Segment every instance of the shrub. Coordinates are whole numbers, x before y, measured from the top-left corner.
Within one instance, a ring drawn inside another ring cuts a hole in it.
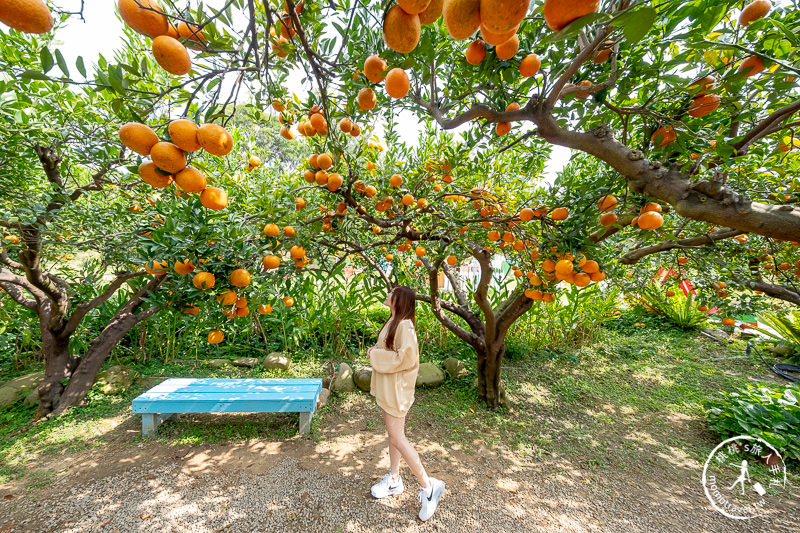
[[[747,383],[745,388],[735,392],[721,391],[723,399],[704,402],[711,428],[722,436],[740,435],[744,434],[761,438],[776,448],[784,459],[791,458],[800,459],[800,386],[795,385],[768,387],[756,387]]]
[[[698,311],[691,290],[686,295],[680,287],[673,291],[674,295],[668,296],[663,285],[652,283],[640,291],[642,302],[648,308],[681,329],[696,329],[705,324],[707,319],[705,312]]]
[[[800,312],[793,311],[785,316],[765,312],[758,314],[759,320],[772,329],[770,330],[759,328],[754,328],[766,335],[785,344],[789,347],[793,349],[793,356],[788,357],[791,361],[800,363]]]

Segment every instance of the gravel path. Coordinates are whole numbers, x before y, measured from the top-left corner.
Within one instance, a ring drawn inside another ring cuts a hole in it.
[[[406,493],[377,502],[369,494],[369,486],[383,474],[387,460],[380,455],[380,434],[363,436],[350,443],[365,461],[360,468],[350,468],[352,461],[343,461],[336,442],[323,446],[301,441],[285,442],[268,453],[251,453],[245,464],[229,460],[234,454],[222,448],[212,456],[199,453],[187,458],[173,457],[157,466],[146,465],[147,451],[136,456],[143,458],[109,475],[77,484],[68,476],[61,476],[39,494],[35,491],[0,500],[0,532],[33,531],[75,533],[90,531],[116,532],[339,532],[442,531],[453,532],[617,532],[781,532],[798,531],[788,512],[772,518],[737,521],[727,519],[710,508],[695,475],[685,481],[665,480],[665,488],[654,482],[655,473],[613,478],[616,472],[604,472],[604,476],[588,476],[555,459],[532,465],[513,465],[478,455],[460,457],[430,458],[429,473],[447,481],[447,490],[437,513],[427,524],[418,521],[417,485],[406,468]],[[308,449],[293,453],[274,453],[298,447]],[[227,468],[218,468],[226,461],[231,462]],[[207,468],[196,468],[205,460]]]

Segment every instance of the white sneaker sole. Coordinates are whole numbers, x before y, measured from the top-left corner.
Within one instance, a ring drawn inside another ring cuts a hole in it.
[[[436,505],[427,517],[423,517],[421,509],[418,518],[424,522],[428,520],[432,517],[435,512],[442,497],[446,486],[445,482],[438,480],[439,484],[433,490],[431,501],[436,501]]]

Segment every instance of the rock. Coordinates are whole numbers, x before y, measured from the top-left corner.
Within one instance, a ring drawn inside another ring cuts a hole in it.
[[[462,377],[469,373],[464,364],[459,360],[455,358],[449,357],[443,361],[442,367],[443,367],[450,377],[454,379]]]
[[[0,385],[0,408],[6,407],[28,395],[31,391],[35,391],[44,378],[44,372],[35,372],[15,378]]]
[[[327,402],[330,395],[330,389],[324,387],[321,391],[317,401],[317,409],[322,407],[326,405]]]
[[[256,358],[250,357],[241,357],[233,360],[231,363],[233,366],[242,367],[252,368],[258,365],[260,361]]]
[[[777,345],[771,345],[766,347],[766,351],[776,355],[782,356],[786,356],[791,354],[795,351],[791,346],[783,344]]]
[[[99,373],[94,383],[100,385],[100,389],[103,394],[110,395],[118,394],[133,384],[134,380],[129,369],[120,365],[115,365]]]
[[[436,387],[441,385],[445,379],[445,375],[443,370],[431,363],[421,363],[419,369],[415,386],[419,387],[423,386],[428,387]]]
[[[726,332],[719,329],[709,328],[705,328],[701,330],[701,331],[718,339],[723,340],[731,340],[731,336],[726,333]]]
[[[168,378],[164,377],[154,376],[148,376],[146,377],[141,377],[136,379],[136,384],[140,385],[147,389],[153,388],[160,383]]]
[[[288,357],[278,352],[273,352],[266,357],[264,361],[264,367],[267,369],[279,369],[286,370],[290,368],[291,362]]]
[[[352,392],[355,386],[353,379],[353,375],[352,368],[347,363],[341,362],[336,374],[331,384],[331,391]]]
[[[230,361],[227,359],[211,359],[204,362],[209,367],[215,369],[220,369],[225,367],[229,365]]]
[[[23,405],[38,405],[40,400],[38,390],[34,390],[27,395],[26,395],[23,401]]]
[[[322,379],[322,387],[324,388],[331,389],[332,377],[328,376],[324,376]]]
[[[371,367],[364,366],[359,368],[355,373],[353,378],[356,386],[363,391],[368,392],[370,391],[372,372]]]

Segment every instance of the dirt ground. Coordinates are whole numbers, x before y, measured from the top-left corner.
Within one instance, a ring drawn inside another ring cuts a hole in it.
[[[140,441],[140,418],[128,414],[110,420],[104,446],[78,453],[53,456],[35,468],[53,473],[46,483],[34,487],[24,478],[0,487],[0,532],[35,531],[325,531],[513,531],[782,532],[797,531],[797,490],[789,489],[781,501],[772,502],[768,516],[740,521],[726,518],[711,507],[701,485],[702,464],[681,453],[663,457],[646,457],[625,469],[598,468],[573,457],[522,458],[506,450],[486,448],[478,439],[470,445],[455,443],[421,420],[413,421],[413,410],[409,417],[409,439],[415,443],[430,474],[447,482],[445,497],[433,518],[425,524],[418,520],[417,483],[404,465],[405,494],[380,501],[371,498],[368,488],[388,470],[387,442],[377,411],[364,404],[326,412],[314,438],[296,436],[282,440],[174,447],[157,440]],[[667,430],[679,433],[702,431],[677,417],[667,424]],[[214,415],[191,416],[194,423],[217,423]],[[292,415],[246,415],[258,422],[258,416],[271,416],[296,424]]]

